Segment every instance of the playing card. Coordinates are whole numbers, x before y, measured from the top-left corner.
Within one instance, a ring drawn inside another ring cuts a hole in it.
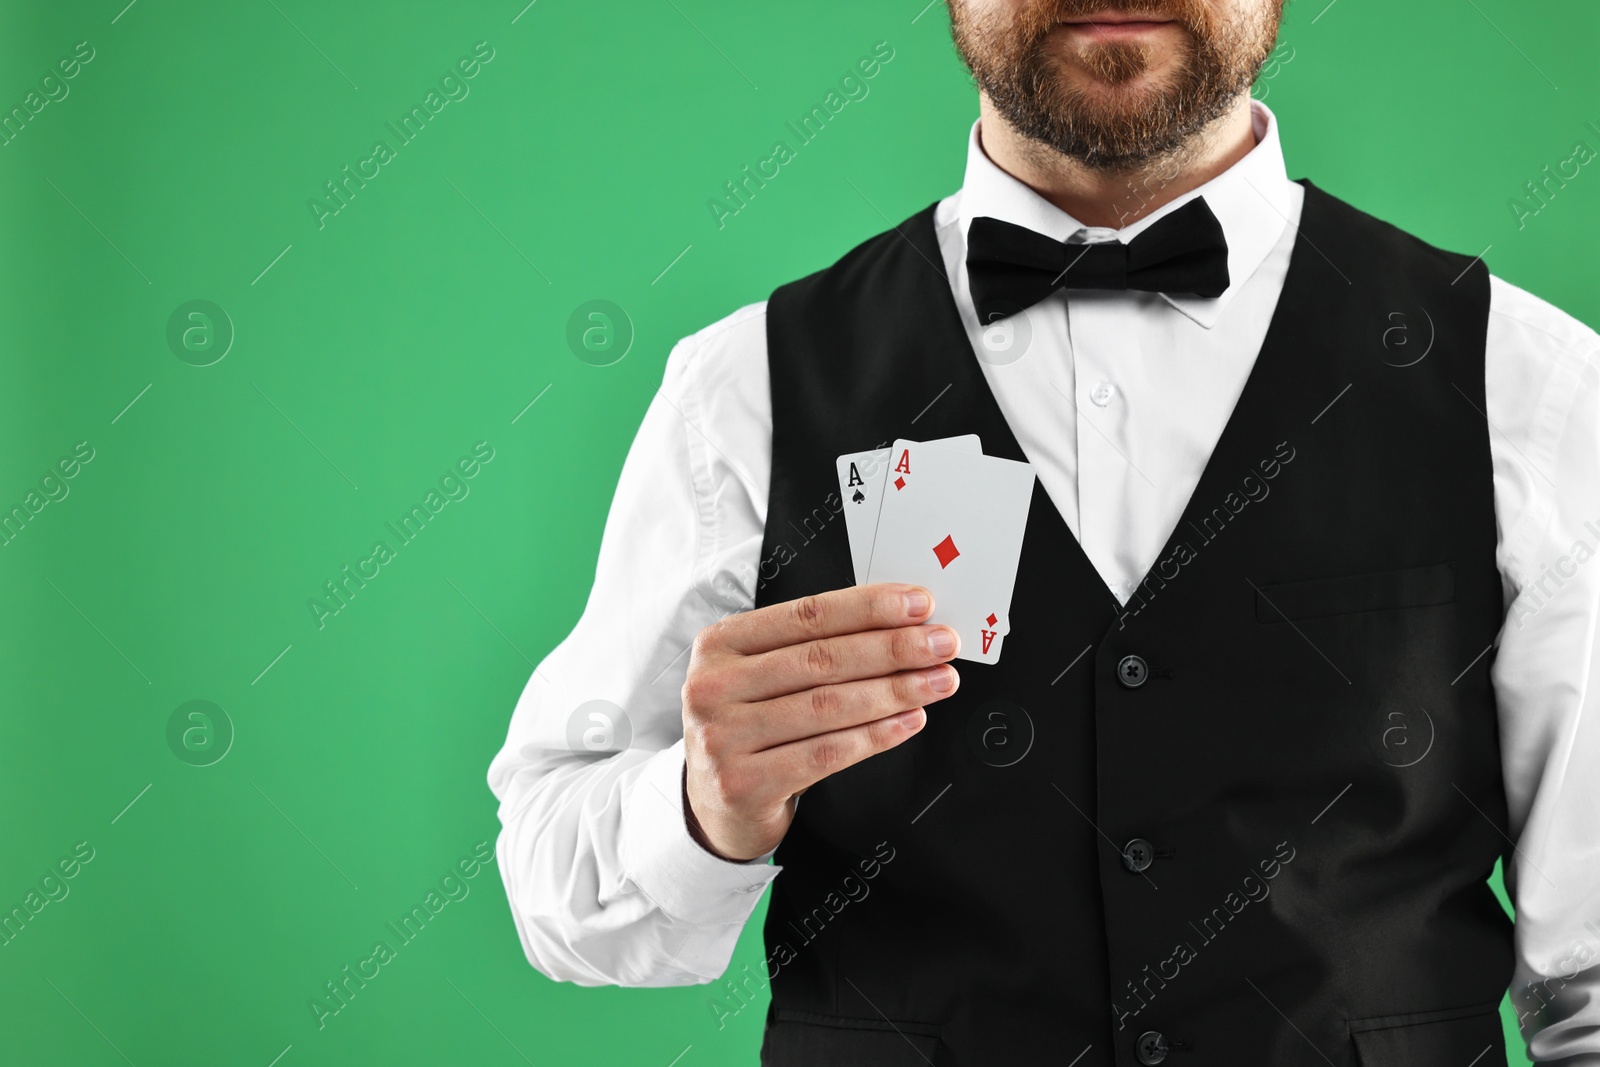
[[[887,447],[838,456],[836,462],[851,552],[855,584],[863,584],[871,554],[882,501],[891,450]],[[977,434],[939,439],[931,443],[981,454],[981,444]]]
[[[935,609],[929,621],[950,626],[960,635],[959,659],[992,664],[999,660],[1004,636],[1010,631],[1009,612],[1035,479],[1031,464],[903,439],[894,442],[875,540],[867,572],[867,582],[894,581],[924,585],[934,594]]]

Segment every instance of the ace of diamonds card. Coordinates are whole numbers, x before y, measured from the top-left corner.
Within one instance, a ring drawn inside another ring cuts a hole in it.
[[[999,660],[1004,637],[1010,630],[1009,613],[1035,476],[1030,464],[932,444],[899,439],[894,444],[866,581],[909,582],[925,586],[934,594],[935,610],[928,621],[950,626],[961,637],[957,659],[993,664]]]

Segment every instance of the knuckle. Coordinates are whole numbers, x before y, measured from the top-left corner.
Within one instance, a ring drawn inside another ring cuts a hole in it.
[[[885,720],[881,719],[869,724],[868,733],[871,748],[874,753],[892,747],[896,742],[896,735]]]
[[[710,706],[712,684],[708,670],[692,668],[687,674],[681,689],[680,694],[685,712],[698,717]]]
[[[691,655],[695,658],[703,658],[711,654],[722,644],[725,631],[725,619],[719,619],[700,628],[693,640],[691,647]]]
[[[820,634],[826,629],[827,615],[826,606],[821,594],[811,594],[795,599],[792,603],[792,617],[799,631],[813,637]]]
[[[902,710],[920,705],[918,676],[911,673],[897,673],[889,678],[890,697],[897,710]]]
[[[825,722],[830,720],[843,710],[844,704],[843,694],[838,686],[827,685],[813,688],[810,692],[810,704],[813,717],[820,722]]]
[[[815,676],[824,677],[831,675],[837,660],[835,650],[828,641],[813,641],[805,649],[805,666],[808,672]]]
[[[888,650],[892,662],[903,667],[919,665],[926,654],[920,631],[915,629],[902,627],[889,631]]]
[[[685,743],[704,755],[715,767],[725,748],[725,729],[720,723],[709,717],[703,716],[692,724],[686,723],[685,730]]]
[[[874,753],[884,748],[887,731],[882,719],[866,724],[867,748]]]
[[[728,703],[729,671],[727,667],[716,667],[702,666],[690,671],[682,687],[681,696],[685,716],[701,722],[709,722],[721,707]]]
[[[809,750],[810,762],[812,770],[825,774],[830,772],[843,761],[845,753],[844,747],[836,736],[825,735],[815,739]]]

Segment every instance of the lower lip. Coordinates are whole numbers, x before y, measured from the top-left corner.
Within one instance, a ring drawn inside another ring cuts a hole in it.
[[[1097,39],[1114,41],[1134,39],[1160,30],[1173,24],[1169,22],[1143,21],[1131,21],[1129,22],[1074,22],[1062,24],[1067,30]]]

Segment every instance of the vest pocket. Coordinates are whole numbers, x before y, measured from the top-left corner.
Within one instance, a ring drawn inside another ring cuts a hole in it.
[[[941,1061],[935,1056],[941,1046],[939,1026],[922,1022],[836,1016],[774,1007],[764,1035],[761,1056],[762,1067],[923,1067]]]
[[[1455,599],[1455,566],[1453,561],[1431,565],[1266,585],[1258,590],[1255,602],[1256,620],[1261,623],[1281,622],[1292,619],[1386,610],[1450,603]]]
[[[1500,1064],[1506,1063],[1504,1036],[1498,1001],[1474,1006],[1394,1016],[1346,1020],[1354,1050],[1353,1064],[1359,1067],[1434,1067]]]

